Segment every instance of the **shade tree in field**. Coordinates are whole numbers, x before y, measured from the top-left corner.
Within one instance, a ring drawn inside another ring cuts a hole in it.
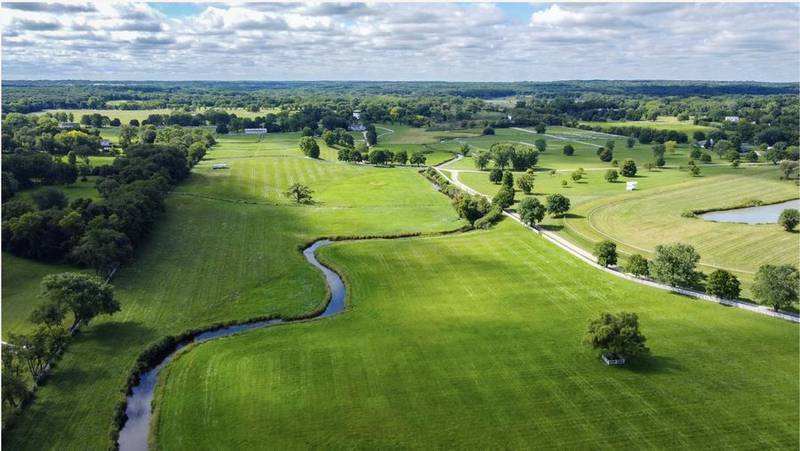
[[[564,215],[570,208],[570,200],[566,197],[557,193],[547,196],[546,200],[547,204],[547,209],[548,213],[555,217],[559,217]]]
[[[534,188],[535,176],[533,169],[529,169],[517,179],[517,185],[523,193],[527,194],[531,194]]]
[[[601,161],[606,162],[610,162],[613,158],[613,151],[609,149],[604,148],[600,148],[598,155]]]
[[[632,149],[635,145],[636,143],[636,139],[632,137],[630,137],[626,139],[626,145],[628,149]]]
[[[545,152],[547,147],[547,141],[541,138],[539,138],[534,141],[534,145],[539,152]]]
[[[381,149],[377,149],[369,152],[368,159],[369,163],[375,165],[381,165],[392,162],[394,158],[393,153],[387,150]]]
[[[563,148],[563,154],[567,156],[571,156],[573,155],[575,151],[573,146],[570,144],[566,144]]]
[[[798,288],[800,285],[800,274],[797,268],[791,265],[771,265],[767,264],[760,267],[756,273],[753,284],[751,289],[756,299],[761,303],[769,306],[776,310],[790,308],[798,302]]]
[[[538,156],[539,152],[527,146],[519,146],[509,143],[494,143],[489,150],[489,155],[496,167],[505,170],[510,164],[516,171],[522,171],[535,166],[538,162]]]
[[[97,222],[88,228],[70,254],[71,260],[89,266],[94,269],[97,275],[103,278],[107,278],[117,266],[129,260],[133,254],[133,246],[126,235],[100,222]]]
[[[314,138],[309,136],[304,136],[300,139],[299,146],[303,154],[311,158],[318,158],[320,154],[320,150],[319,146]]]
[[[397,163],[405,165],[407,162],[409,157],[407,152],[403,150],[399,151],[394,154],[394,161]]]
[[[426,164],[426,159],[427,159],[426,155],[422,152],[416,152],[411,155],[410,159],[410,163],[417,166]]]
[[[46,301],[34,310],[30,318],[35,322],[42,322],[51,327],[57,319],[60,324],[68,312],[72,314],[73,322],[69,329],[74,329],[80,324],[88,324],[92,319],[101,314],[110,315],[120,311],[120,305],[114,295],[114,288],[97,277],[88,274],[67,272],[67,273],[50,274],[44,277],[41,284],[42,294]]]
[[[647,353],[650,351],[646,345],[646,339],[640,331],[638,317],[635,313],[621,312],[617,315],[607,312],[602,312],[597,318],[590,321],[583,341],[593,348],[599,350],[613,358],[628,358]]]
[[[718,269],[709,274],[706,281],[706,293],[725,299],[738,299],[740,292],[740,283],[737,277],[728,271],[720,269]]]
[[[313,192],[309,186],[299,183],[295,183],[291,184],[285,193],[284,191],[284,196],[292,200],[298,204],[308,204],[312,203],[312,196]]]
[[[603,240],[595,245],[593,253],[597,258],[597,263],[602,266],[606,267],[617,264],[617,259],[616,244],[609,240]]]
[[[700,257],[696,250],[690,245],[679,243],[663,245],[656,246],[654,258],[649,263],[649,268],[650,274],[654,279],[672,286],[696,287],[702,278],[702,274],[696,270],[696,266],[700,259]]]
[[[501,169],[497,168],[493,168],[489,173],[488,177],[489,177],[490,182],[497,184],[499,184],[501,181],[503,177],[503,173],[504,173]]]
[[[800,210],[791,208],[790,209],[786,209],[781,212],[778,222],[786,231],[790,232],[794,230],[800,222]]]
[[[482,135],[495,135],[495,131],[494,128],[487,126],[482,131]]]
[[[791,161],[787,160],[780,163],[780,170],[782,174],[781,179],[786,180],[796,179],[800,179],[800,164],[796,161]]]
[[[485,197],[478,195],[460,194],[453,199],[453,205],[459,217],[465,219],[472,225],[479,219],[489,212],[491,206],[489,202]]]
[[[501,184],[503,187],[507,187],[513,189],[514,183],[514,177],[512,172],[510,171],[504,171],[501,180]]]
[[[544,134],[546,131],[546,127],[545,123],[541,122],[538,122],[534,127],[535,130],[537,134]]]
[[[619,177],[619,172],[618,174],[617,170],[612,169],[608,169],[605,174],[604,177],[607,182],[612,183],[617,181]]]
[[[515,192],[513,188],[506,185],[503,185],[492,200],[492,205],[495,205],[503,209],[510,207],[514,202],[515,196]]]
[[[637,172],[637,167],[634,161],[630,159],[626,159],[623,163],[620,170],[621,174],[625,177],[634,177]]]
[[[459,153],[465,157],[470,155],[471,151],[471,147],[468,143],[463,143],[459,149]]]
[[[64,347],[67,342],[69,335],[63,327],[50,327],[42,326],[28,334],[10,334],[8,341],[10,346],[11,350],[28,371],[32,379],[38,382],[44,374],[48,364]],[[17,396],[22,395],[20,391]],[[19,391],[18,387],[14,390]]]
[[[607,140],[604,147],[608,150],[612,152],[615,148],[615,141],[613,140]]]
[[[474,155],[473,159],[476,168],[480,170],[485,170],[488,166],[491,161],[491,155],[487,152],[481,151]]]
[[[517,210],[523,222],[532,227],[541,222],[545,216],[546,210],[545,206],[540,201],[534,197],[526,197],[520,201]]]
[[[649,268],[649,263],[646,258],[639,254],[634,254],[629,257],[625,270],[629,273],[637,277],[644,277],[650,275]]]

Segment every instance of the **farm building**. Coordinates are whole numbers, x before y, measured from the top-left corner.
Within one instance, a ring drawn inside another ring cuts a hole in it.
[[[265,128],[245,128],[244,131],[245,134],[261,134],[268,133],[268,130]]]
[[[354,112],[353,110],[353,118],[357,120],[360,120],[360,116],[361,112],[359,110],[355,110]]]
[[[111,151],[112,146],[112,142],[109,140],[101,140],[100,143],[101,147],[104,152],[108,152]]]
[[[727,122],[738,123],[740,120],[739,116],[725,116],[723,120]]]
[[[70,130],[79,128],[79,124],[74,122],[59,122],[58,127],[59,129],[66,130]]]
[[[223,163],[219,163],[221,164],[214,164],[212,167],[213,170],[217,170],[226,169],[228,168],[227,164]]]
[[[638,183],[637,181],[627,181],[626,184],[626,191],[633,191],[637,189]]]

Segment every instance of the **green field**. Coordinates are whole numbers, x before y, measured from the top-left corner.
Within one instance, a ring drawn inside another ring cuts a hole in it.
[[[599,126],[603,128],[632,126],[649,128],[661,130],[673,130],[686,133],[691,136],[692,132],[699,131],[707,132],[714,130],[714,127],[695,125],[692,120],[684,121],[679,121],[675,116],[659,116],[656,121],[643,120],[637,121],[619,121],[597,122],[586,121],[580,123],[592,126]]]
[[[277,135],[260,144],[251,144],[246,152],[220,138],[222,145],[207,154],[212,158],[226,160],[237,155],[236,164],[266,169],[259,175],[266,186],[272,173],[271,164],[282,165],[292,159],[306,168],[328,170],[324,185],[313,178],[313,172],[300,171],[291,176],[293,181],[308,183],[322,202],[312,206],[245,204],[231,200],[251,201],[253,195],[245,185],[239,190],[219,182],[217,194],[224,194],[224,199],[214,199],[206,194],[214,191],[197,181],[203,177],[200,167],[178,191],[168,197],[165,216],[131,263],[122,269],[113,280],[123,311],[112,317],[95,320],[70,347],[45,385],[12,430],[3,435],[9,449],[99,449],[107,447],[113,409],[122,395],[120,392],[135,359],[150,344],[165,335],[220,322],[279,315],[288,317],[303,315],[320,307],[325,291],[321,274],[306,264],[297,247],[322,236],[447,231],[461,226],[447,198],[431,189],[430,184],[413,170],[366,168],[301,158],[295,145],[283,158],[241,157],[247,152],[279,153],[284,137]],[[14,283],[3,283],[4,324],[22,324],[32,308],[42,274],[48,271],[21,271]],[[392,183],[370,183],[369,171],[391,177]],[[204,186],[209,191],[192,192],[191,186]],[[14,264],[4,254],[4,266]]]
[[[163,374],[157,400],[156,445],[159,449],[298,448],[524,448],[797,448],[799,333],[795,324],[693,300],[618,279],[594,269],[508,220],[491,230],[436,237],[340,243],[321,250],[321,259],[341,273],[348,286],[349,311],[334,318],[250,332],[189,348]],[[14,427],[4,433],[3,445],[15,450],[108,448],[114,408],[136,357],[160,337],[218,323],[270,316],[297,317],[319,309],[326,294],[322,276],[300,256],[299,247],[321,237],[441,232],[463,227],[448,200],[411,168],[380,168],[336,162],[337,149],[321,144],[321,160],[304,158],[298,148],[299,133],[224,136],[167,199],[166,213],[113,282],[123,311],[85,327]],[[601,176],[610,165],[597,159],[594,149],[610,138],[604,134],[551,126],[534,189],[536,196],[562,191],[573,200],[573,214],[565,220],[548,219],[546,225],[585,247],[608,233],[616,240],[646,247],[653,237],[692,239],[681,234],[704,233],[700,254],[732,265],[782,259],[796,251],[775,228],[757,230],[765,246],[743,243],[739,252],[729,246],[753,231],[674,216],[685,209],[726,206],[742,197],[770,201],[798,190],[795,184],[778,181],[776,167],[704,166],[702,178],[674,169],[646,172],[641,165],[652,157],[649,145],[627,149],[619,138],[615,158],[633,157],[640,164],[639,191],[626,194],[623,183],[609,184]],[[587,320],[601,310],[639,312],[653,354],[621,369],[605,367],[580,341]],[[396,132],[382,136],[377,146],[392,150],[429,151],[429,162],[446,160],[465,142],[481,150],[498,141],[532,142],[541,136],[514,129],[498,129],[496,137],[456,132],[442,142],[447,133],[383,124]],[[26,330],[42,275],[70,268],[36,263],[3,254],[3,333]],[[462,181],[490,195],[498,188],[467,159],[454,164]],[[293,206],[280,194],[293,182],[307,183],[314,191],[314,205]],[[587,169],[587,180],[561,188],[561,180],[579,165]],[[669,164],[686,164],[688,147],[666,156]],[[560,148],[569,141],[577,147],[575,157],[562,156]],[[216,163],[226,163],[229,169],[211,170]]]
[[[314,445],[330,449],[414,449],[547,448],[552,449],[725,448],[756,449],[797,447],[798,330],[796,325],[643,287],[595,270],[509,220],[490,231],[434,238],[336,244],[321,251],[322,259],[343,274],[349,290],[350,311],[336,317],[307,323],[259,330],[195,346],[180,354],[162,375],[157,397],[156,443],[159,449],[220,449],[232,446],[253,449],[303,449]],[[602,310],[638,312],[653,354],[622,368],[608,368],[580,342],[587,320]]]

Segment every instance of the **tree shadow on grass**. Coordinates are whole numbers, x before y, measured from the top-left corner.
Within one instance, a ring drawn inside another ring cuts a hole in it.
[[[550,231],[554,232],[563,230],[564,226],[559,224],[542,224],[541,223],[540,228],[546,231]]]
[[[668,373],[672,373],[681,371],[685,368],[680,364],[680,360],[674,357],[660,355],[646,354],[630,359],[630,361],[624,365],[620,366],[621,369],[641,374]]]
[[[572,213],[567,213],[561,217],[571,219],[581,219],[585,218],[585,216]]]
[[[147,343],[157,339],[157,333],[154,328],[145,326],[143,323],[131,321],[109,321],[87,327],[83,327],[76,336],[75,340],[84,344],[96,347],[104,351],[113,352],[119,350],[120,347],[136,343]]]

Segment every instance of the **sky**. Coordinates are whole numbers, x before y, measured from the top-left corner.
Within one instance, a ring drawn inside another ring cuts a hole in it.
[[[694,3],[566,3],[562,4],[488,3],[121,3],[3,3],[0,18],[2,29],[2,79],[158,80],[378,80],[535,81],[590,79],[662,79],[800,81],[800,4]]]

